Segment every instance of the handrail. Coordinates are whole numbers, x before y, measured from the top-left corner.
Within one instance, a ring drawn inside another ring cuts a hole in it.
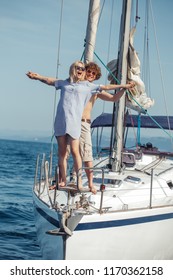
[[[152,206],[152,198],[153,184],[153,177],[154,173],[153,172],[153,167],[151,170],[151,179],[150,192],[150,200],[149,207],[151,210]]]
[[[45,154],[43,154],[43,158],[41,159],[39,154],[37,157],[36,167],[35,174],[35,189],[37,193],[38,191],[38,197],[40,197],[42,193],[44,193],[45,188],[47,187],[48,191],[47,193],[49,198],[50,204],[53,208],[56,208],[57,190],[58,189],[54,188],[54,192],[49,193],[49,186],[50,180],[53,178],[48,178],[49,173],[48,175],[49,166],[48,165],[45,171],[43,168],[43,164],[46,165]],[[82,167],[82,168],[78,170],[77,177],[77,181],[82,169],[83,170],[87,170],[100,171],[98,172],[100,184],[100,189],[98,192],[98,196],[99,200],[97,202],[97,208],[94,209],[97,211],[101,214],[103,213],[105,208],[103,204],[104,194],[105,190],[107,191],[111,190],[112,192],[112,187],[110,190],[109,188],[105,189],[105,184],[107,184],[107,171],[108,170],[103,167]],[[163,171],[158,174],[154,174],[154,170],[153,166],[149,164],[151,170],[150,179],[150,183],[148,187],[147,186],[149,193],[147,191],[147,196],[145,202],[145,207],[142,207],[142,209],[156,207],[154,206],[153,205],[153,190],[154,176],[157,176],[169,170],[173,169],[173,166],[172,166],[164,171]],[[55,175],[56,183],[57,185],[58,179],[58,173],[57,168],[56,166]],[[83,190],[80,190],[78,186],[78,181],[77,184],[77,192],[74,193],[77,194],[83,193]],[[70,197],[71,193],[70,188],[68,194],[68,200]],[[38,174],[39,168],[40,166],[40,170],[39,179],[37,178]],[[70,208],[74,206],[70,203],[67,204]],[[88,192],[88,189],[85,190],[85,185],[84,187],[84,192]],[[123,177],[121,181],[124,181]],[[129,209],[133,209],[133,206],[132,208],[130,207]],[[123,209],[127,211],[127,208]],[[72,197],[74,194],[73,192]],[[123,200],[122,203],[124,204]],[[156,164],[156,162],[153,163]],[[109,182],[108,185],[109,187]]]
[[[135,154],[131,152],[122,152],[122,161],[125,165],[129,163],[133,163],[135,166],[136,163]],[[131,156],[133,159],[134,160],[129,162],[125,161],[125,160],[124,158],[123,160],[123,155],[126,156],[124,155]]]
[[[43,153],[43,155],[42,160],[40,166],[40,171],[39,184],[39,188],[38,193],[40,197],[41,184],[44,177],[43,178],[44,173],[44,169],[45,159],[45,153]]]

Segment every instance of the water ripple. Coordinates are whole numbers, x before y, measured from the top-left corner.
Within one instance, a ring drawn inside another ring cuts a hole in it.
[[[34,171],[37,154],[45,152],[49,155],[50,145],[45,143],[37,143],[17,141],[0,140],[0,183],[0,215],[1,219],[0,236],[0,260],[24,260],[41,259],[41,253],[37,242],[36,231],[34,223],[34,218],[32,196],[32,187],[34,180]]]

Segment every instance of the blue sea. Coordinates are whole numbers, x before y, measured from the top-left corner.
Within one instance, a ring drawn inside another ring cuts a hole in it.
[[[22,141],[0,140],[0,260],[41,260],[42,258],[41,252],[37,242],[36,231],[34,222],[34,218],[32,196],[32,188],[34,179],[36,160],[37,155],[45,152],[48,156],[50,152],[50,143],[43,143]],[[160,139],[160,143],[169,151],[170,147],[166,142]],[[55,149],[55,155],[57,152],[57,146]]]
[[[39,246],[38,246],[34,221],[32,194],[32,188],[34,180],[34,174],[36,159],[38,153],[50,153],[50,144],[46,143],[29,142],[5,140],[0,140],[0,260],[32,260],[36,259],[38,260],[42,258]]]

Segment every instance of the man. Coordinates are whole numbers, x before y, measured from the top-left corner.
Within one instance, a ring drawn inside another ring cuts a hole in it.
[[[105,91],[99,92],[91,96],[91,97],[84,109],[81,122],[81,126],[80,147],[81,155],[84,166],[89,169],[85,169],[86,174],[88,179],[88,183],[90,190],[94,195],[97,191],[93,184],[93,169],[92,171],[93,163],[92,147],[91,132],[90,128],[91,120],[91,115],[92,109],[96,100],[99,98],[105,101],[116,102],[121,98],[125,91],[129,88],[133,88],[135,85],[132,81],[131,83],[124,85],[117,85],[117,89],[121,87],[121,90],[115,94],[113,95]],[[101,72],[100,68],[96,63],[92,62],[91,62],[86,65],[86,78],[89,82],[93,82],[94,80],[98,80],[101,76]]]

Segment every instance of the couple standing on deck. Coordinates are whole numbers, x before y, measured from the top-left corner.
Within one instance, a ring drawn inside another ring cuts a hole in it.
[[[97,98],[108,101],[117,102],[125,91],[127,89],[134,87],[135,84],[133,82],[123,85],[100,85],[92,83],[95,80],[99,79],[101,76],[101,72],[100,68],[96,63],[92,62],[85,65],[82,61],[75,61],[70,67],[69,74],[69,78],[65,80],[56,79],[56,78],[42,76],[36,73],[30,72],[26,74],[29,78],[38,80],[48,85],[55,86],[56,90],[60,90],[60,98],[57,109],[54,126],[55,134],[58,144],[58,161],[60,176],[60,187],[64,187],[66,183],[67,155],[67,146],[69,145],[73,159],[75,172],[77,173],[80,168],[81,171],[83,161],[86,167],[92,168],[92,148],[90,127],[91,119],[91,111]],[[86,169],[89,187],[91,192],[95,194],[96,190],[93,184],[93,173],[92,169]],[[113,95],[102,90],[112,90],[118,88],[122,88],[118,93]],[[78,173],[78,188],[82,190],[82,185],[81,172]]]

